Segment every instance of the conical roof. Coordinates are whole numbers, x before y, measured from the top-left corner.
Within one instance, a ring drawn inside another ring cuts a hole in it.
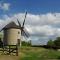
[[[6,25],[3,29],[7,29],[14,28],[19,29],[20,27],[18,25],[17,26],[15,22],[10,22],[10,23]]]

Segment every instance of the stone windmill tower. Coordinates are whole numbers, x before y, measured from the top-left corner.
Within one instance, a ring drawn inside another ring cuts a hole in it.
[[[18,26],[13,22],[11,22],[8,24],[3,28],[4,32],[4,36],[3,41],[4,45],[14,45],[18,44],[19,41],[20,43],[21,31],[19,27],[20,26]]]
[[[24,20],[22,26],[21,25],[18,19],[17,20],[17,21],[19,25],[20,26],[16,25],[16,23],[15,22],[11,22],[5,26],[2,30],[4,31],[4,37],[3,41],[4,45],[13,45],[20,44],[21,47],[21,36],[23,35],[27,37],[28,37],[28,33],[27,35],[24,29],[24,26],[27,13],[28,12],[26,12]]]

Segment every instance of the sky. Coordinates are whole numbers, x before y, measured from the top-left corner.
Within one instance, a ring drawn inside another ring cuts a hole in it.
[[[0,0],[1,4],[6,3],[10,4],[10,6],[9,11],[3,12],[5,11],[2,11],[1,9],[0,14],[4,14],[4,13],[8,14],[12,14],[21,12],[25,12],[26,9],[29,13],[38,14],[43,14],[41,13],[45,14],[44,13],[52,12],[52,13],[56,12],[60,12],[60,7],[59,9],[60,5],[60,0]]]
[[[42,44],[46,44],[49,39],[50,39],[54,40],[55,38],[60,36],[60,0],[0,0],[0,30],[2,28],[7,24],[12,21],[16,22],[17,24],[17,18],[19,20],[22,25],[24,19],[25,13],[26,10],[28,13],[26,18],[25,27],[29,33],[30,34],[30,38],[29,36],[28,40],[32,40],[32,44],[36,44],[37,46],[37,44],[41,45]]]

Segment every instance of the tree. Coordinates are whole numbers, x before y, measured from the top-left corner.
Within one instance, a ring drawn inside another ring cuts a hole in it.
[[[47,47],[48,45],[51,49],[55,44],[54,43],[54,41],[50,40],[47,42]]]
[[[54,42],[56,46],[60,46],[60,37],[57,37],[55,41]]]

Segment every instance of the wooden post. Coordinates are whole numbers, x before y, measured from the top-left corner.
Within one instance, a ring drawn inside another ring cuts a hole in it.
[[[10,53],[10,44],[9,46],[9,55]]]
[[[18,56],[18,45],[16,45],[16,56]]]
[[[4,52],[4,43],[3,45],[3,54]]]

